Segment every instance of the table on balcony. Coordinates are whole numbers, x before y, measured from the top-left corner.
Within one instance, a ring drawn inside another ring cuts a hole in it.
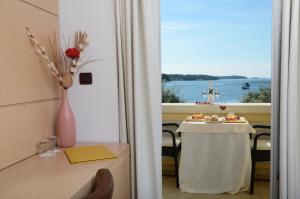
[[[181,132],[182,146],[179,171],[179,179],[181,191],[193,193],[235,193],[249,189],[251,169],[251,150],[249,133],[255,133],[255,131],[248,122],[242,123],[215,123],[197,122],[183,121],[177,131]]]

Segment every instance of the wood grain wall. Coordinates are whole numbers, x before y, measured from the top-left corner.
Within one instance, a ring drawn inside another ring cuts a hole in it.
[[[48,69],[36,54],[25,32],[25,26],[29,26],[41,43],[47,47],[49,34],[58,33],[58,0],[1,0],[0,13],[0,22],[1,26],[0,37],[0,132],[0,170],[21,160],[31,156],[36,153],[36,144],[40,139],[48,136],[54,133],[54,127],[56,111],[58,106],[60,93],[58,85]]]

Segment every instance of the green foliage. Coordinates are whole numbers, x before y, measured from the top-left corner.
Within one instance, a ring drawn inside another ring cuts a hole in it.
[[[170,79],[168,75],[163,73],[161,77],[162,81],[165,82],[170,81]]]
[[[271,88],[260,88],[259,91],[251,91],[244,95],[242,101],[244,103],[271,103]]]
[[[174,89],[166,88],[165,87],[163,82],[162,84],[162,103],[182,103],[184,102],[181,97],[176,94],[176,90],[173,88]]]

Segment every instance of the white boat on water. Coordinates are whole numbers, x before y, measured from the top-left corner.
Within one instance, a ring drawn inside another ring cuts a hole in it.
[[[244,90],[249,89],[250,88],[250,84],[247,82],[243,84],[241,88]]]

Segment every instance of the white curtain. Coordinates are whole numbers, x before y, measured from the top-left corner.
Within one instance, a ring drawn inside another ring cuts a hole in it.
[[[280,194],[280,198],[285,199],[296,199],[300,198],[300,104],[300,61],[299,63],[300,55],[300,37],[299,33],[300,26],[299,22],[300,13],[299,0],[282,0],[281,8],[282,18],[281,34],[282,36],[281,57],[280,72],[280,84]]]
[[[160,48],[160,7],[159,0],[116,0],[117,47],[118,57],[119,103],[119,112],[120,142],[127,142],[131,144],[131,150],[132,192],[133,198],[148,199],[162,199],[161,157],[161,89]]]

